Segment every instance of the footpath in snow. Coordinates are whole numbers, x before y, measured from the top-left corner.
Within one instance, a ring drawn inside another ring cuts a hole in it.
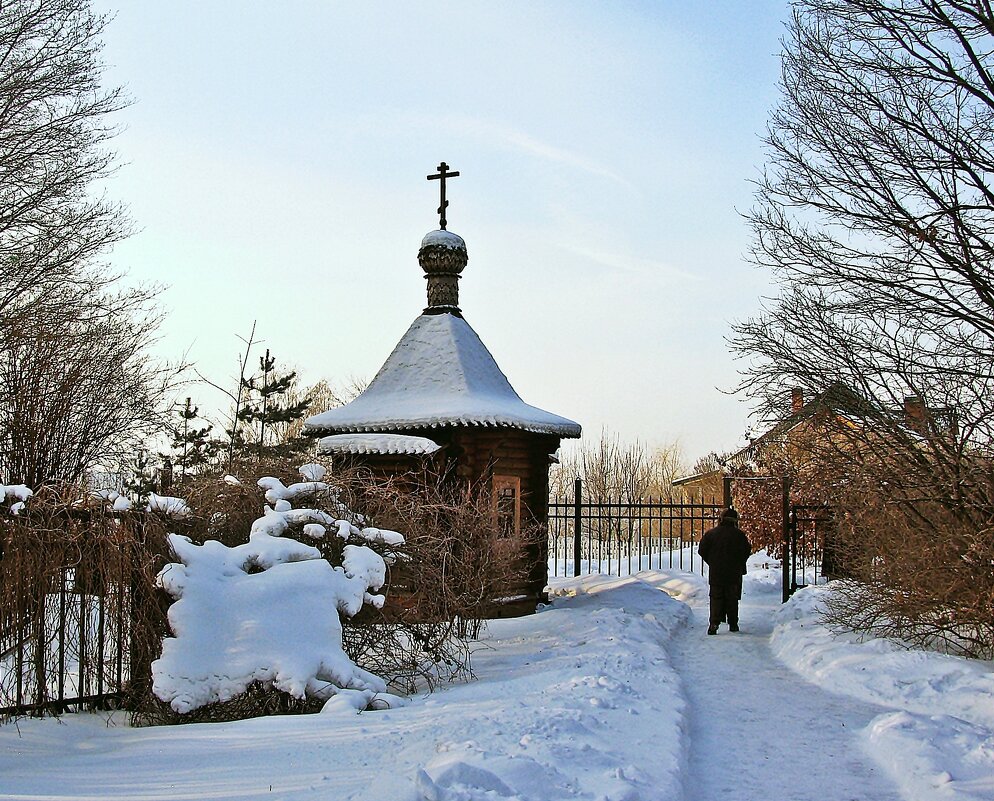
[[[740,609],[740,632],[732,634],[722,625],[718,636],[705,636],[708,620],[706,588],[701,588],[703,596],[694,600],[692,625],[675,638],[671,650],[673,664],[680,675],[688,705],[687,801],[753,801],[765,799],[864,801],[898,801],[901,797],[885,772],[863,748],[860,734],[876,716],[887,710],[831,693],[805,680],[770,654],[770,637],[781,587],[751,581]]]
[[[826,590],[806,589],[781,609],[778,572],[759,569],[747,576],[741,633],[705,637],[707,589],[699,575],[653,570],[623,579],[600,576],[555,581],[552,606],[531,617],[493,622],[474,660],[477,680],[413,698],[402,708],[359,714],[343,709],[321,715],[276,717],[231,723],[131,729],[120,716],[70,715],[61,720],[26,720],[0,727],[0,799],[321,799],[379,801],[730,801],[860,800],[975,801],[994,798],[994,678],[992,666],[833,635],[818,623],[817,610]]]

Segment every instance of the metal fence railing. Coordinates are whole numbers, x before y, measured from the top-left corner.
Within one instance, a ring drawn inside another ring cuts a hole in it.
[[[581,484],[576,483],[572,499],[552,499],[549,504],[548,544],[550,561],[550,576],[574,576],[598,573],[625,575],[648,569],[674,568],[702,572],[702,567],[695,547],[704,533],[716,525],[722,506],[721,500],[716,498],[690,500],[658,499],[629,500],[614,498],[592,499],[583,497]]]
[[[148,669],[164,618],[158,604],[153,583],[158,551],[149,547],[144,514],[106,514],[66,508],[52,515],[28,513],[0,524],[0,696],[0,720],[21,715],[59,714],[71,709],[100,708],[125,704],[148,684]]]

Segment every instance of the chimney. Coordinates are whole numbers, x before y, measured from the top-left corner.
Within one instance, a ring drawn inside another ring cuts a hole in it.
[[[904,397],[904,412],[905,424],[911,429],[923,435],[927,434],[927,417],[925,404],[919,396],[912,395]]]
[[[800,412],[804,405],[804,395],[802,387],[794,387],[791,391],[791,410],[794,415]]]

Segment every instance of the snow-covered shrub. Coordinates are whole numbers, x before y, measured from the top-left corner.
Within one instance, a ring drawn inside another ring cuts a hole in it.
[[[27,501],[34,494],[32,490],[23,484],[13,485],[6,485],[0,484],[0,504],[6,503],[10,505],[8,509],[10,515],[19,515],[25,510]]]
[[[187,517],[190,513],[189,507],[184,499],[176,497],[159,495],[151,491],[148,496],[148,502],[146,507],[146,511],[153,512],[158,512],[170,518],[181,520]]]
[[[153,664],[153,692],[177,712],[185,713],[209,703],[231,700],[255,682],[274,687],[298,699],[331,697],[339,689],[386,691],[384,680],[356,666],[342,650],[342,628],[338,613],[352,617],[367,602],[380,606],[384,597],[368,592],[380,588],[385,573],[382,558],[363,546],[346,545],[344,565],[334,568],[313,548],[291,539],[256,532],[247,544],[233,549],[212,541],[198,547],[182,536],[170,535],[170,543],[182,564],[169,564],[160,575],[161,586],[176,599],[168,615],[174,637],[164,640],[162,657]]]
[[[234,476],[197,476],[183,488],[192,512],[183,529],[195,544],[216,540],[232,548],[244,545],[259,516],[261,490],[269,499],[271,513],[264,518],[277,526],[278,532],[317,549],[331,565],[341,565],[347,544],[363,545],[382,555],[387,569],[384,590],[387,600],[382,609],[366,604],[354,618],[342,617],[344,651],[357,666],[384,678],[389,686],[406,692],[470,676],[471,641],[493,609],[492,601],[525,575],[527,562],[509,555],[520,555],[530,543],[527,526],[521,537],[507,538],[498,531],[489,496],[465,487],[445,489],[422,476],[385,479],[337,464],[331,474],[318,464],[298,469],[285,458],[236,463]],[[248,716],[272,709],[285,711],[309,708],[284,695],[278,698],[253,686],[242,698],[241,707],[230,716]],[[407,540],[401,549],[391,531],[404,531]],[[286,530],[276,515],[282,515]]]
[[[5,501],[25,502],[34,494],[32,490],[22,483],[17,485],[0,485],[0,493]]]
[[[302,470],[305,481],[287,485],[275,477],[263,476],[256,481],[270,503],[251,526],[247,542],[232,547],[212,539],[198,545],[188,537],[172,534],[168,540],[179,562],[168,565],[159,573],[159,585],[175,599],[168,613],[173,637],[165,639],[161,658],[152,665],[154,694],[178,713],[187,713],[209,704],[229,702],[256,684],[282,692],[295,699],[323,701],[345,690],[385,693],[385,680],[355,664],[343,650],[342,619],[354,617],[365,604],[382,609],[385,596],[375,593],[386,581],[386,560],[405,541],[399,533],[353,524],[360,518],[344,506],[333,489],[319,480],[320,466],[306,465]],[[340,564],[333,566],[318,548],[293,537],[340,541]],[[341,516],[316,508],[293,508],[289,499],[322,500]],[[375,542],[385,554],[372,550]]]

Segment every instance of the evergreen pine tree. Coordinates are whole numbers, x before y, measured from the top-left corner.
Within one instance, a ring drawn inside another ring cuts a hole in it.
[[[265,356],[260,357],[260,374],[246,379],[242,378],[242,386],[248,396],[245,405],[238,411],[237,419],[251,428],[258,423],[258,435],[257,442],[260,449],[267,446],[267,432],[272,440],[276,425],[290,423],[303,417],[309,408],[311,401],[307,399],[294,403],[288,401],[286,397],[292,388],[297,375],[295,371],[281,374],[276,370],[276,361],[267,348]]]
[[[158,490],[149,463],[149,454],[145,449],[139,449],[130,468],[131,477],[124,485],[125,491],[137,508],[143,509],[148,505],[149,494]]]
[[[212,424],[200,427],[193,424],[199,417],[199,407],[192,405],[191,398],[187,397],[184,405],[176,411],[180,421],[169,429],[172,440],[171,444],[174,452],[174,463],[180,467],[180,481],[184,480],[188,473],[194,473],[200,467],[208,463],[217,455],[219,448],[217,441],[211,438]]]

